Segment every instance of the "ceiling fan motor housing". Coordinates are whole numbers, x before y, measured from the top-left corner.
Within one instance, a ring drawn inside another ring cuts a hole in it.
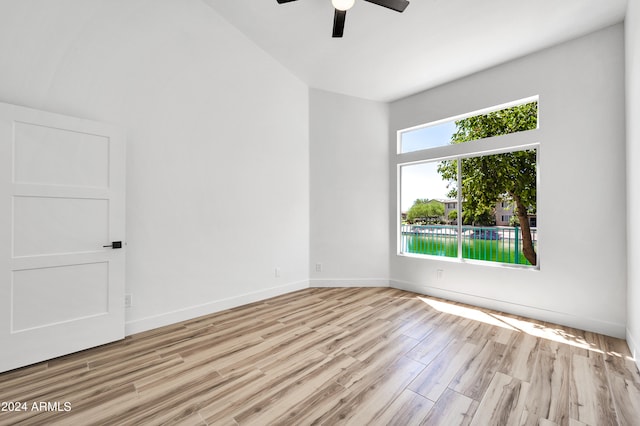
[[[335,38],[339,38],[343,36],[346,13],[354,4],[356,0],[331,0],[335,10],[334,15],[333,31],[332,36]],[[409,4],[409,0],[363,0],[398,12],[403,12]],[[298,0],[277,0],[279,4],[287,3]]]

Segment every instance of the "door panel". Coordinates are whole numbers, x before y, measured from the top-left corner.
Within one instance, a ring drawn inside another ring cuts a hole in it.
[[[13,200],[14,234],[13,252],[15,257],[91,251],[96,251],[97,242],[109,242],[108,220],[109,212],[109,200],[99,199],[56,197],[15,196]]]
[[[0,349],[0,372],[124,338],[125,245],[120,249],[104,248],[113,241],[124,241],[125,150],[123,133],[118,129],[104,124],[0,103]]]
[[[55,128],[16,121],[15,125],[14,148],[14,170],[15,182],[34,183],[45,183],[51,185],[61,185],[97,187],[109,187],[109,138],[66,129]]]
[[[80,320],[88,317],[108,314],[108,262],[94,263],[19,270],[13,272],[12,289],[12,332],[19,332],[35,328],[46,327],[51,324]],[[49,305],[56,305],[58,309],[49,309]]]

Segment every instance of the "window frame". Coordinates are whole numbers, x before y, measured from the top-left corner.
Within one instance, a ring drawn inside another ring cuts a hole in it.
[[[542,132],[540,126],[540,100],[538,95],[488,108],[396,131],[396,142],[397,150],[395,162],[396,168],[396,256],[451,262],[475,264],[489,266],[530,270],[540,270],[541,260],[541,241],[539,229],[537,231],[537,262],[534,266],[469,259],[462,258],[462,220],[457,220],[458,240],[458,256],[454,258],[443,256],[402,252],[402,214],[401,210],[402,184],[402,167],[417,164],[450,160],[460,160],[488,155],[499,154],[531,149],[536,149],[536,186],[540,189],[540,159]],[[402,134],[414,130],[447,122],[484,114],[531,102],[538,102],[538,113],[537,128],[529,130],[479,139],[458,144],[451,144],[403,153],[401,152]],[[462,197],[460,189],[457,195],[457,207],[458,217],[462,217]],[[458,161],[458,177],[457,188],[462,188],[461,162]],[[536,197],[536,210],[540,212],[539,196],[537,192]]]

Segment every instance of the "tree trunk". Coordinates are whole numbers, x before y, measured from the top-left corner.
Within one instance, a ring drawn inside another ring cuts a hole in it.
[[[531,235],[531,230],[529,224],[527,212],[527,207],[522,202],[519,196],[510,193],[515,203],[516,209],[515,213],[517,214],[521,230],[523,246],[523,253],[526,259],[534,266],[537,264],[537,254],[535,251]]]

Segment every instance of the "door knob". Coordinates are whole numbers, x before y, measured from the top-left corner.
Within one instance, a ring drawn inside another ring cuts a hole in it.
[[[122,248],[122,242],[120,241],[115,241],[108,245],[106,245],[102,246],[106,248],[109,247],[114,249],[118,249]]]

